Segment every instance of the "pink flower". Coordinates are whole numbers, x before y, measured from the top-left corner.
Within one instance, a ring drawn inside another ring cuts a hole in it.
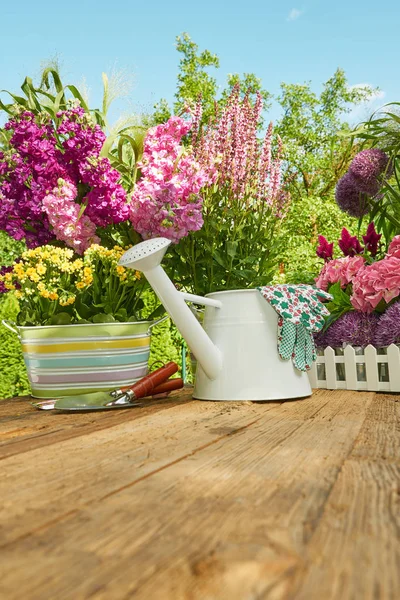
[[[350,283],[352,283],[355,276],[364,265],[364,258],[361,256],[356,256],[352,257],[349,256],[329,261],[325,264],[316,280],[316,286],[326,291],[328,290],[329,286],[335,283],[340,282],[341,287],[344,288]]]
[[[363,267],[354,278],[353,283],[353,293],[351,298],[351,302],[354,308],[363,312],[372,312],[383,299],[387,304],[400,294],[400,258],[393,256],[388,256],[382,260]]]
[[[396,235],[398,236],[394,236],[389,246],[388,251],[388,255],[391,256],[395,256],[396,258],[400,258],[400,235]]]
[[[77,189],[73,183],[59,179],[58,186],[43,198],[43,207],[53,228],[58,240],[63,241],[70,247],[74,249],[77,253],[82,254],[92,243],[100,243],[100,239],[96,235],[96,226],[85,214],[79,215],[81,207],[74,200],[77,194]]]
[[[199,195],[200,190],[208,180],[208,175],[191,153],[182,146],[180,139],[190,131],[191,124],[178,117],[171,117],[166,123],[150,129],[145,139],[143,156],[140,166],[142,176],[135,187],[129,208],[131,221],[136,231],[146,239],[159,236],[166,237],[176,243],[190,232],[200,229],[203,223],[202,212],[202,199]]]

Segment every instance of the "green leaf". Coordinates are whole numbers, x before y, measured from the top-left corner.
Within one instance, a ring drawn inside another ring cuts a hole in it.
[[[236,257],[238,247],[238,243],[237,241],[233,242],[231,241],[227,241],[226,244],[227,253],[232,259]]]

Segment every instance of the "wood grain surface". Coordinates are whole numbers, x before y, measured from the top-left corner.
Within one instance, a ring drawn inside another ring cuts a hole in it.
[[[400,579],[400,463],[399,396],[373,393],[318,390],[309,398],[295,401],[262,403],[193,401],[189,389],[164,400],[153,400],[138,409],[73,414],[38,411],[25,398],[0,402],[0,596],[2,600],[93,599],[193,600],[318,599],[398,599]]]

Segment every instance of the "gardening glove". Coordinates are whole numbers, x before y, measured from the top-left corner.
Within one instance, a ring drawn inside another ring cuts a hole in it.
[[[331,295],[323,291],[304,284],[288,285],[266,286],[258,288],[262,295],[278,313],[278,352],[282,359],[287,360],[291,357],[295,367],[302,372],[311,368],[312,363],[316,358],[316,352],[312,333],[318,331],[323,327],[325,317],[330,313],[318,298],[331,299]]]

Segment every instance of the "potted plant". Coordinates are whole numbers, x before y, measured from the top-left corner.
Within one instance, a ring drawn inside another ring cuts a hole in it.
[[[345,256],[333,259],[334,245],[320,235],[317,254],[326,261],[316,281],[316,286],[329,292],[334,298],[326,305],[330,311],[323,330],[314,337],[319,351],[317,363],[310,375],[314,386],[319,387],[400,391],[397,374],[400,366],[399,344],[400,340],[400,236],[394,236],[386,251],[380,241],[382,236],[376,232],[374,224],[370,223],[361,241],[343,228],[339,246]]]
[[[36,88],[28,77],[21,86],[25,97],[10,94],[12,103],[0,102],[0,108],[8,113],[8,120],[0,131],[0,228],[13,238],[25,242],[28,249],[14,264],[4,268],[0,285],[1,291],[16,295],[20,304],[16,324],[7,324],[20,336],[33,395],[43,397],[112,388],[133,381],[146,373],[150,342],[150,329],[159,310],[152,301],[144,279],[127,272],[116,264],[124,249],[141,239],[129,221],[129,196],[138,176],[136,164],[141,151],[141,132],[128,127],[106,138],[106,114],[97,110],[90,110],[76,86],[63,86],[56,71],[46,70],[40,87]],[[153,307],[155,311],[145,306],[146,298]]]

